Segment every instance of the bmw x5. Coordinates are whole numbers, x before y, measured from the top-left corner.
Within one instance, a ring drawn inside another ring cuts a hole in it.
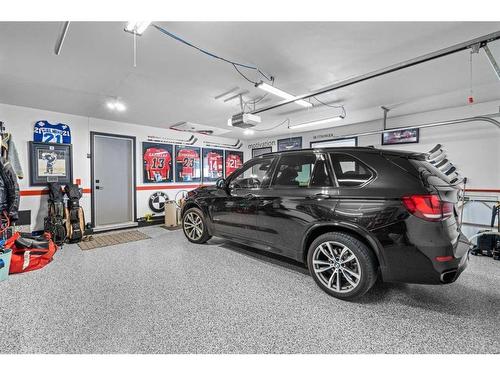
[[[214,236],[221,237],[305,263],[318,286],[329,294],[342,299],[350,299],[361,296],[370,289],[379,277],[383,281],[431,284],[444,284],[454,282],[467,265],[469,243],[460,230],[459,210],[460,184],[429,161],[429,154],[356,147],[344,148],[312,149],[271,153],[252,159],[225,179],[218,180],[215,186],[203,186],[189,193],[182,210],[182,225],[186,238],[193,243],[204,243]]]

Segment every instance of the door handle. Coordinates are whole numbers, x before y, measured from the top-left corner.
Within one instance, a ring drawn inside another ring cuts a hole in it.
[[[256,198],[257,197],[253,194],[251,193],[247,193],[249,194],[244,195],[244,198],[249,200],[252,199]]]
[[[316,194],[313,196],[308,198],[317,199],[329,199],[332,197],[328,194],[319,193],[317,194]]]

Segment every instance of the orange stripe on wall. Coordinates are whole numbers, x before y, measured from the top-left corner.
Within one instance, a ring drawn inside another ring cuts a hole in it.
[[[157,190],[164,190],[187,189],[194,189],[204,185],[191,184],[193,185],[159,185],[143,186],[139,186],[135,189],[138,191]],[[48,189],[42,189],[38,190],[24,190],[20,191],[20,196],[37,196],[48,195],[49,191]],[[84,194],[89,194],[93,191],[89,188],[84,188],[83,191]]]
[[[189,185],[155,185],[137,186],[136,190],[138,191],[151,190],[164,190],[168,189],[172,190],[179,189],[187,189],[191,188],[194,189],[202,186],[204,185],[200,185],[193,184]]]
[[[20,196],[38,196],[47,195],[49,194],[49,190],[47,189],[42,189],[40,190],[24,190],[20,191]],[[83,191],[84,194],[88,194],[91,193],[91,189],[89,188],[84,188]]]
[[[158,190],[164,190],[187,189],[194,189],[205,185],[194,185],[157,185],[137,186],[136,191]],[[20,196],[35,196],[48,195],[48,189],[42,189],[40,190],[24,190],[20,191]],[[496,193],[500,193],[500,189],[478,189],[475,188],[471,189],[466,189],[467,192],[473,192]],[[90,194],[92,189],[88,188],[84,188],[83,191],[84,194]]]
[[[477,189],[473,188],[471,189],[467,188],[466,191],[467,192],[476,192],[493,193],[500,193],[500,189]]]

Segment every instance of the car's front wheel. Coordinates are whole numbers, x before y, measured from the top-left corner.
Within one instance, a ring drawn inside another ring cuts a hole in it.
[[[371,250],[365,244],[349,234],[337,232],[330,232],[322,235],[315,239],[309,248],[308,257],[308,268],[314,280],[324,291],[333,296],[342,299],[352,299],[360,296],[366,293],[373,285],[377,278],[377,269],[375,256]]]
[[[208,230],[204,216],[201,210],[197,208],[189,208],[184,214],[182,220],[182,226],[184,233],[186,237],[189,241],[194,243],[201,244],[207,242],[211,237]]]

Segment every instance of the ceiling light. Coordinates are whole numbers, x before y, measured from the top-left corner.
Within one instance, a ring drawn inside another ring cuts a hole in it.
[[[275,87],[261,81],[261,82],[256,84],[256,88],[257,87],[263,90],[272,94],[288,100],[296,98],[296,97]],[[300,105],[304,107],[311,107],[314,106],[310,103],[304,100],[296,100],[295,103]]]
[[[250,129],[245,129],[243,133],[246,135],[252,135],[256,132],[254,130]]]
[[[126,110],[126,106],[121,102],[117,101],[115,103],[115,109],[120,112],[122,112]]]
[[[125,104],[117,100],[111,100],[107,102],[106,105],[109,110],[114,111],[122,112],[126,110],[126,108]]]
[[[147,28],[151,23],[151,21],[128,21],[126,25],[124,31],[132,33],[138,35],[142,35]]]
[[[288,128],[290,129],[306,127],[318,125],[331,122],[339,121],[345,118],[345,116],[334,116],[336,117],[327,118],[313,121],[295,125],[290,125]]]

